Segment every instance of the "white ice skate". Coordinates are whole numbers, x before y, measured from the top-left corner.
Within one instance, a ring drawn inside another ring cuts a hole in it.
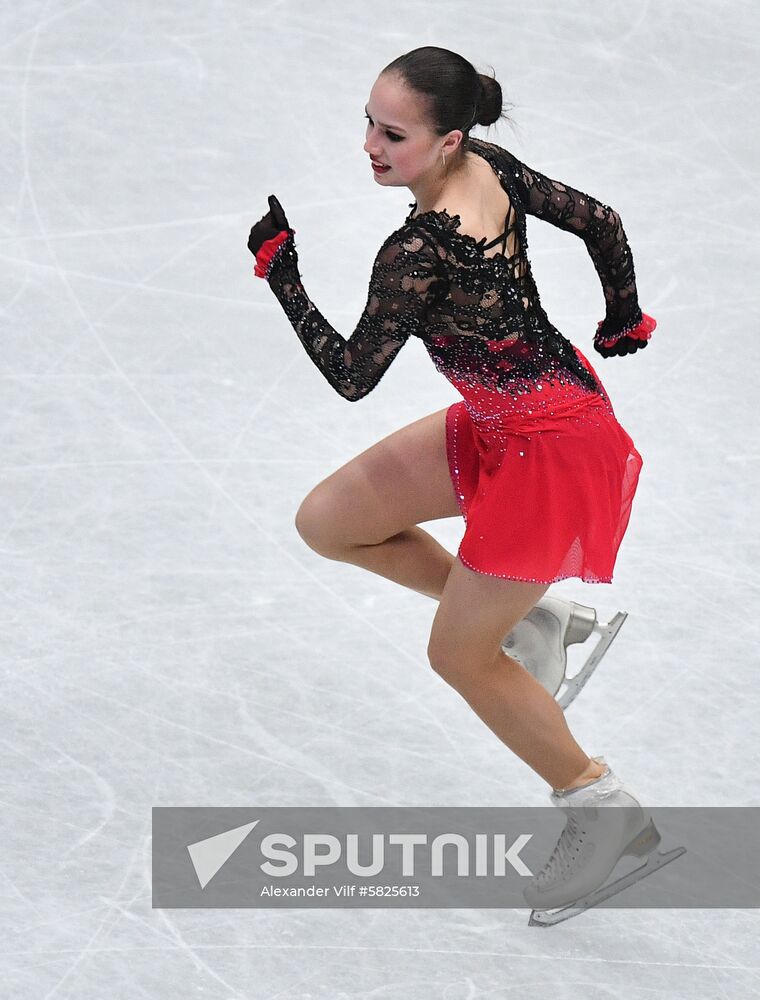
[[[627,612],[617,612],[608,623],[598,623],[595,609],[545,594],[528,613],[503,640],[502,647],[507,654],[519,662],[556,698],[564,682],[567,686],[557,700],[563,710],[574,700],[601,660],[627,617]],[[567,648],[572,644],[585,642],[594,631],[600,636],[580,670],[571,677],[567,677]]]
[[[664,852],[655,850],[662,839],[649,813],[607,766],[603,757],[595,757],[607,769],[600,778],[579,788],[564,792],[555,790],[549,795],[552,803],[567,810],[567,824],[545,868],[530,880],[523,893],[526,903],[533,908],[528,925],[551,926],[583,912],[654,872],[686,852],[683,846]],[[619,867],[631,867],[624,859],[625,855],[648,859],[644,863],[611,882],[608,877]]]

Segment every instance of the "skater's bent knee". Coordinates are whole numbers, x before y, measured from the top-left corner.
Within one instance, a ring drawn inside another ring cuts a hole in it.
[[[454,668],[453,658],[449,655],[447,656],[439,643],[432,638],[428,643],[426,652],[429,664],[433,670],[445,679],[447,674]]]
[[[345,544],[336,534],[336,528],[330,509],[329,503],[317,493],[312,492],[303,500],[296,513],[295,520],[295,527],[302,540],[313,550],[319,554],[329,558],[338,558],[345,549]]]
[[[446,681],[452,683],[459,677],[477,675],[480,671],[492,668],[498,655],[492,655],[483,650],[442,648],[437,641],[432,641],[428,644],[427,653],[428,661],[433,670]]]

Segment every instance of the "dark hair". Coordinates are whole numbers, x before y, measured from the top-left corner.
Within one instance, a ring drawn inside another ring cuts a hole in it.
[[[383,69],[381,74],[396,74],[403,84],[426,98],[433,130],[441,137],[456,128],[464,132],[461,147],[463,153],[468,150],[469,130],[476,124],[490,126],[504,117],[511,125],[511,119],[505,114],[502,99],[502,89],[495,77],[478,73],[474,66],[462,56],[450,50],[433,46],[425,46],[410,51],[395,59]]]

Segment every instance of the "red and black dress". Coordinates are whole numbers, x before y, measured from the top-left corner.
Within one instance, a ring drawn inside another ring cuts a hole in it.
[[[646,346],[657,323],[639,309],[632,256],[620,218],[612,208],[523,164],[504,148],[470,137],[468,148],[491,164],[510,200],[503,245],[511,238],[514,253],[484,254],[494,245],[459,232],[460,216],[435,211],[414,215],[414,204],[404,224],[384,242],[375,259],[366,307],[354,333],[347,340],[334,330],[311,302],[301,282],[292,229],[265,243],[257,255],[256,274],[268,281],[307,352],[332,387],[349,402],[361,399],[376,386],[409,336],[419,337],[436,367],[463,397],[446,411],[446,443],[452,481],[466,526],[457,557],[472,570],[501,578],[548,583],[572,577],[595,583],[611,583],[618,550],[627,527],[643,459],[617,419],[604,387],[586,357],[551,324],[540,302],[527,254],[526,215],[533,215],[582,238],[605,291],[606,315],[595,331],[594,347],[602,356],[624,355]]]

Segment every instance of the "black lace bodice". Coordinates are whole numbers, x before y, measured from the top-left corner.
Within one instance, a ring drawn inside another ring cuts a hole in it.
[[[572,344],[553,326],[540,303],[527,252],[526,214],[535,216],[583,239],[601,282],[607,313],[594,338],[594,345],[634,329],[641,321],[632,256],[620,218],[612,208],[525,165],[501,146],[470,137],[470,150],[486,159],[497,174],[510,202],[505,247],[511,242],[512,252],[485,256],[486,242],[457,231],[461,217],[433,211],[414,216],[414,204],[403,225],[385,240],[374,261],[366,306],[355,330],[347,340],[332,328],[310,299],[302,285],[292,229],[275,252],[265,275],[306,351],[333,388],[348,401],[361,399],[376,386],[409,336],[420,337],[436,367],[447,376],[510,393],[525,392],[538,377],[558,377],[600,392],[600,386],[578,358]]]

